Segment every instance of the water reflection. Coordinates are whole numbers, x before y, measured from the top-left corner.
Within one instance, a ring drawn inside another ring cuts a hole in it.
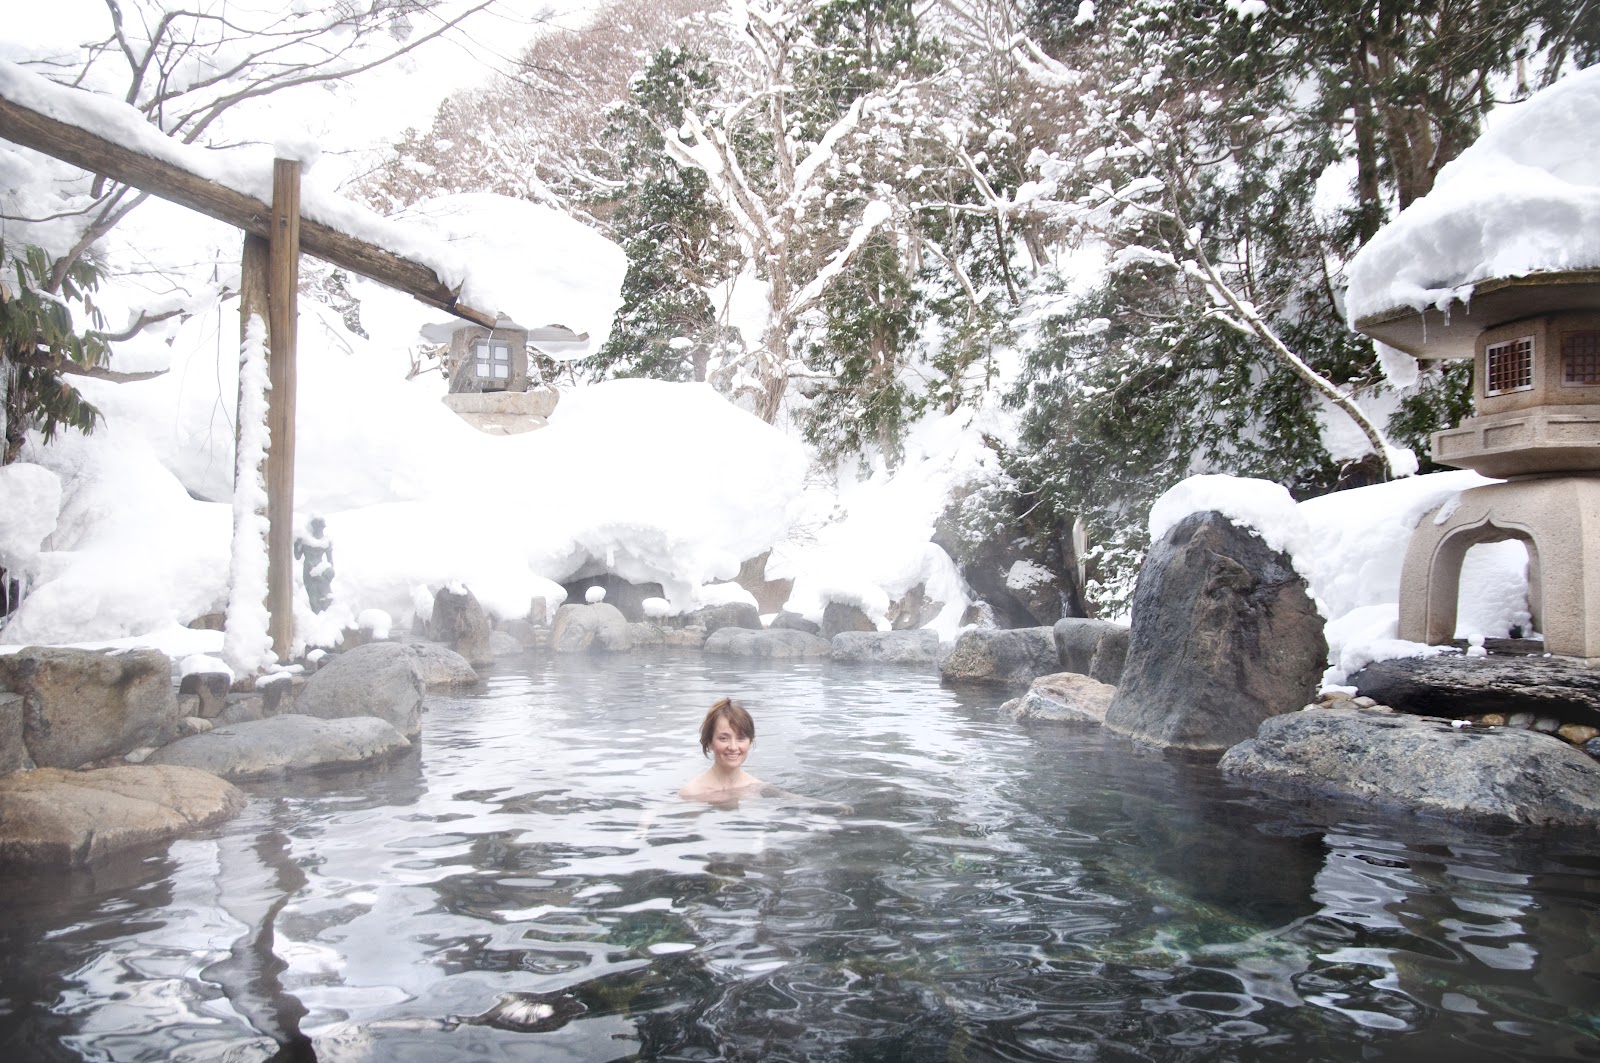
[[[13,925],[0,932],[0,1050],[15,1059],[324,1059],[1145,1059],[1472,1058],[1471,1045],[1502,1058],[1595,1058],[1600,848],[1587,836],[1521,838],[1286,803],[1220,782],[1210,766],[1142,750],[1091,729],[1017,725],[996,712],[998,699],[943,690],[932,677],[816,663],[739,668],[688,652],[525,663],[498,674],[480,694],[431,701],[419,750],[380,769],[257,785],[247,816],[215,832],[87,872],[6,883]],[[846,816],[808,802],[760,799],[723,807],[678,802],[674,791],[700,768],[695,730],[707,704],[736,693],[757,715],[752,771],[786,790],[854,807]]]

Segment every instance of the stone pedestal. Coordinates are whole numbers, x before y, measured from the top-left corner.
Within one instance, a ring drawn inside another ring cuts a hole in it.
[[[1401,639],[1432,644],[1448,643],[1455,635],[1461,566],[1467,551],[1474,545],[1514,539],[1526,543],[1529,556],[1530,607],[1550,653],[1600,665],[1600,557],[1586,558],[1584,541],[1600,542],[1600,476],[1558,475],[1476,487],[1462,492],[1453,510],[1446,508],[1424,517],[1413,534],[1402,571],[1398,634]]]
[[[443,398],[444,403],[470,424],[488,434],[504,435],[517,434],[545,427],[559,397],[555,388],[542,387],[519,392],[466,392],[446,394]]]

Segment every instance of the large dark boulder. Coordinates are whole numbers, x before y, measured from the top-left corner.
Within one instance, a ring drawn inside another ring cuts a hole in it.
[[[1338,708],[1311,708],[1265,720],[1258,734],[1227,751],[1218,766],[1223,773],[1295,795],[1332,796],[1449,817],[1508,821],[1515,824],[1600,826],[1600,763],[1557,738],[1517,728],[1458,728],[1443,719],[1379,711]]]
[[[937,662],[940,644],[937,632],[929,629],[907,631],[848,631],[837,634],[831,640],[831,655],[833,660],[848,662],[905,664],[931,668]]]
[[[1053,625],[1053,634],[1062,670],[1092,677],[1102,683],[1114,686],[1119,683],[1125,662],[1129,638],[1129,627],[1114,622],[1095,619],[1073,617],[1060,619]]]
[[[220,821],[244,809],[246,796],[231,784],[207,772],[180,766],[127,765],[84,771],[43,768],[0,778],[0,864],[81,866],[122,850],[161,842]]]
[[[494,664],[494,655],[490,641],[491,627],[485,611],[469,589],[446,587],[436,593],[428,626],[429,637],[434,641],[444,644],[462,656],[473,666]]]
[[[1152,744],[1197,750],[1223,750],[1254,735],[1264,719],[1300,708],[1312,700],[1327,662],[1324,622],[1286,556],[1214,510],[1185,517],[1151,547],[1136,584],[1126,664],[1105,721],[1108,728]]]
[[[307,681],[294,703],[292,712],[326,719],[371,716],[384,720],[408,739],[420,735],[422,706],[425,688],[422,666],[408,647],[395,643],[372,643],[334,656],[323,663]]]
[[[1359,693],[1403,712],[1455,718],[1496,712],[1508,716],[1521,712],[1555,717],[1564,722],[1600,726],[1600,671],[1560,658],[1494,655],[1478,658],[1446,654],[1417,658],[1403,658],[1373,663],[1349,678]]]
[[[1061,671],[1051,627],[1031,627],[1012,629],[975,629],[964,632],[939,663],[942,682],[953,684],[981,684],[1020,687],[1028,686],[1039,676]]]
[[[70,768],[142,747],[160,745],[176,736],[181,715],[172,682],[172,661],[161,652],[145,649],[115,652],[48,647],[28,647],[9,655],[0,655],[0,690],[21,695],[22,740],[26,751],[0,749],[0,761],[23,767],[25,759],[40,767]],[[9,734],[15,738],[14,727],[0,733],[0,742]]]

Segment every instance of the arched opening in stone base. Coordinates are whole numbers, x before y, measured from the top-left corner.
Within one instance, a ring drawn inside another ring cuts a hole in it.
[[[1463,567],[1468,551],[1483,544],[1518,541],[1527,549],[1529,622],[1544,636],[1547,653],[1600,661],[1600,564],[1590,564],[1584,549],[1585,540],[1600,532],[1600,477],[1554,477],[1511,481],[1469,489],[1446,508],[1422,519],[1413,533],[1402,575],[1398,635],[1403,639],[1434,644],[1448,643],[1456,636]]]

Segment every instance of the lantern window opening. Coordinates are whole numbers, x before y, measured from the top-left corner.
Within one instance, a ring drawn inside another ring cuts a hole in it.
[[[1562,385],[1578,387],[1600,386],[1600,330],[1581,330],[1563,333],[1561,340]]]
[[[1485,348],[1486,366],[1485,394],[1490,396],[1530,390],[1533,386],[1533,354],[1534,340],[1531,335],[1490,345]]]
[[[511,349],[507,342],[483,338],[474,344],[475,373],[480,380],[502,382],[508,382],[511,376]]]

